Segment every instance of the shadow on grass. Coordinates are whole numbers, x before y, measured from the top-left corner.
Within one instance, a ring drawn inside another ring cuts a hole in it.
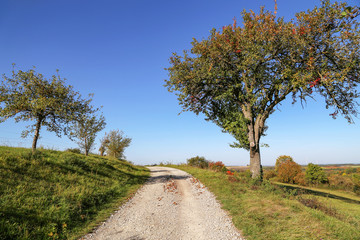
[[[307,189],[300,187],[293,186],[283,185],[279,183],[276,183],[276,186],[280,187],[285,190],[287,191],[292,190],[299,190],[301,193],[324,197],[340,200],[345,202],[350,203],[360,204],[360,201],[353,199],[344,197],[329,193],[325,193],[325,192]]]

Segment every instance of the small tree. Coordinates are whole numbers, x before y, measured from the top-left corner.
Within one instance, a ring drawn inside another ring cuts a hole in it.
[[[11,78],[4,76],[0,88],[0,122],[10,118],[14,117],[16,122],[23,121],[35,121],[33,125],[28,126],[28,130],[23,131],[22,137],[26,137],[30,133],[34,133],[32,148],[33,153],[35,152],[42,125],[46,127],[48,131],[55,132],[59,138],[62,134],[69,135],[69,125],[76,120],[76,116],[93,112],[90,103],[92,99],[84,100],[79,93],[74,91],[72,86],[65,86],[65,79],[61,79],[59,75],[53,75],[51,79],[46,79],[41,73],[36,73],[34,68],[25,72],[20,70],[16,72],[13,70]]]
[[[279,156],[276,160],[275,169],[276,172],[278,172],[278,169],[281,164],[287,161],[292,161],[293,163],[293,158],[290,156],[284,155]]]
[[[301,166],[295,162],[293,161],[287,160],[279,165],[278,170],[277,176],[279,180],[280,181],[286,183],[296,183],[296,176],[302,172]]]
[[[104,154],[106,151],[107,146],[109,142],[109,138],[108,140],[106,133],[105,136],[100,140],[100,144],[99,151],[101,156],[104,156]]]
[[[343,13],[347,8],[346,3],[337,3],[331,4],[329,0],[323,0],[322,5],[306,12],[299,12],[294,20],[286,21],[282,18],[277,18],[274,13],[261,9],[259,13],[242,11],[243,25],[238,27],[236,21],[231,25],[225,26],[221,30],[213,29],[209,37],[200,41],[193,39],[191,51],[185,51],[182,56],[175,53],[170,59],[169,76],[165,86],[178,96],[178,100],[184,111],[191,111],[197,114],[201,113],[205,115],[207,120],[212,121],[234,137],[237,141],[231,146],[247,149],[250,154],[250,168],[253,178],[257,178],[261,175],[260,140],[267,128],[266,121],[281,103],[289,96],[293,98],[293,102],[310,100],[316,94],[324,98],[327,108],[331,107],[335,111],[330,115],[335,118],[339,114],[343,115],[348,121],[352,123],[352,116],[357,114],[357,100],[359,96],[357,89],[360,77],[360,37],[359,24],[356,19],[360,12],[355,8],[351,8],[351,14]]]
[[[83,115],[79,117],[78,118],[78,119],[74,124],[72,127],[71,137],[72,136],[78,139],[77,143],[79,146],[84,152],[86,157],[94,145],[95,140],[97,133],[104,129],[106,124],[105,119],[101,114],[98,118],[96,115]]]
[[[309,163],[306,170],[305,175],[305,177],[308,183],[315,184],[324,183],[328,182],[328,180],[324,171],[319,165],[314,165],[316,164]]]
[[[118,130],[113,130],[106,134],[105,133],[104,142],[104,147],[106,150],[107,155],[116,158],[120,159],[125,158],[124,153],[125,149],[129,146],[131,142],[131,138],[125,137],[123,132]]]

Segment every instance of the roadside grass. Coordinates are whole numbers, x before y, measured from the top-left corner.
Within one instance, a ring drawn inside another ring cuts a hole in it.
[[[265,181],[262,185],[257,185],[250,179],[243,174],[237,173],[233,176],[228,176],[223,173],[182,165],[180,166],[171,166],[185,171],[197,178],[213,193],[221,203],[224,209],[228,211],[231,216],[235,226],[242,232],[246,239],[252,239],[261,240],[266,239],[271,240],[290,239],[327,239],[332,240],[347,239],[360,239],[360,204],[321,196],[315,196],[311,194],[303,194],[299,191],[295,189],[284,189]],[[309,202],[308,206],[303,204]]]
[[[4,147],[0,147],[0,239],[77,239],[90,231],[109,216],[118,206],[129,198],[145,182],[149,175],[149,171],[143,167],[135,166],[125,161],[105,158],[94,155],[87,157],[83,155],[74,153],[49,150],[41,150],[32,155],[31,149]]]
[[[345,201],[351,201],[358,202],[360,205],[360,196],[359,196],[354,193],[342,190],[335,190],[327,188],[311,187],[285,183],[275,182],[271,182],[281,187],[284,187],[288,189],[295,189],[302,190],[306,193],[310,193],[314,195],[326,196],[330,198],[336,198],[341,199]]]

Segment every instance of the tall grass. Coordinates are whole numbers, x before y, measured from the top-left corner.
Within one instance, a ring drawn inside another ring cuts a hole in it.
[[[246,173],[236,173],[233,177],[226,174],[182,165],[183,166],[174,166],[190,173],[208,187],[222,204],[223,208],[228,211],[231,216],[235,226],[242,231],[246,239],[266,240],[317,239],[342,240],[360,239],[360,204],[353,201],[348,201],[320,196],[315,196],[308,193],[304,194],[296,190],[286,190],[267,182],[261,185],[258,185],[250,179],[250,175]]]
[[[100,221],[105,219],[117,206],[131,196],[145,181],[149,174],[145,168],[134,166],[124,161],[96,156],[88,156],[67,152],[48,150],[41,150],[32,155],[30,149],[4,147],[0,147],[0,239],[76,239],[90,230]]]

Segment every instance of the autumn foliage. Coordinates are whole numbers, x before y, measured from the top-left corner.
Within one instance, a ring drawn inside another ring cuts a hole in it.
[[[297,179],[298,175],[302,173],[302,170],[300,165],[293,161],[287,160],[279,165],[277,173],[278,180],[284,183],[297,183]]]

